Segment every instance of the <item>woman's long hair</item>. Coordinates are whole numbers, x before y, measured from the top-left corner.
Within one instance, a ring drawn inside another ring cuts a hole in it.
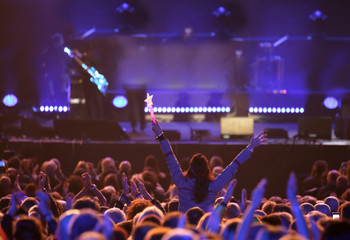
[[[191,178],[195,178],[195,180],[194,199],[196,203],[201,203],[206,197],[208,193],[208,191],[209,183],[213,180],[213,176],[211,174],[207,158],[203,155],[198,153],[191,158],[188,171],[184,174],[186,178],[187,177]]]

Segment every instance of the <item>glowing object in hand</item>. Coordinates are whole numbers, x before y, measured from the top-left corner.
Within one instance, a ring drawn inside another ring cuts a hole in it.
[[[144,100],[147,104],[148,109],[149,107],[150,114],[153,122],[156,123],[156,122],[153,110],[153,103],[152,101],[153,95],[149,95],[149,93],[147,93],[147,98]]]

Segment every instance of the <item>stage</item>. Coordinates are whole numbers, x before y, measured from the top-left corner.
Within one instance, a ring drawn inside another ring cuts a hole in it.
[[[235,196],[239,196],[239,192],[244,186],[250,192],[260,179],[266,177],[268,181],[266,196],[278,195],[285,196],[286,183],[290,172],[294,171],[297,175],[299,180],[303,179],[311,170],[314,160],[323,159],[327,161],[330,169],[338,169],[341,163],[350,159],[350,141],[337,139],[333,133],[332,140],[312,139],[300,139],[295,137],[298,132],[298,125],[294,122],[284,122],[276,123],[254,122],[254,133],[257,134],[265,128],[282,128],[287,130],[289,138],[270,138],[267,145],[256,149],[249,160],[241,167],[235,177],[239,180]],[[132,134],[130,122],[119,122],[120,126],[130,138],[118,141],[82,139],[67,140],[58,137],[50,138],[9,137],[2,139],[2,147],[18,151],[37,155],[40,162],[56,157],[61,161],[64,172],[70,173],[79,160],[92,161],[97,167],[97,162],[104,157],[110,156],[118,162],[128,159],[132,164],[134,173],[142,171],[144,158],[149,154],[155,155],[159,160],[160,167],[163,171],[168,172],[166,165],[159,146],[155,139],[149,123],[143,132]],[[180,133],[180,139],[171,141],[173,149],[179,160],[189,157],[198,152],[205,154],[209,158],[214,155],[222,156],[226,166],[248,143],[250,138],[246,137],[225,140],[220,138],[220,122],[161,122],[164,132],[176,131]]]

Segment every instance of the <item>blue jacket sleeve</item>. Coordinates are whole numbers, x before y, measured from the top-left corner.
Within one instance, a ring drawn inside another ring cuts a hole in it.
[[[165,155],[166,161],[170,171],[174,184],[178,187],[182,185],[184,181],[184,179],[182,171],[179,163],[172,149],[168,140],[166,139],[162,141],[161,140],[160,145],[162,150],[164,155]]]
[[[246,160],[250,158],[250,153],[248,149],[243,149],[237,156],[221,173],[219,176],[217,176],[211,184],[211,189],[216,192],[220,191],[225,185],[229,183],[229,181],[233,178],[237,171],[239,167],[240,163],[242,163],[246,161]]]

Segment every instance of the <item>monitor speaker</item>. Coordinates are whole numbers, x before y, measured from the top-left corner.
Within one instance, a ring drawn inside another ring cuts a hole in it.
[[[329,141],[332,137],[332,118],[330,117],[299,117],[298,122],[298,136],[301,138],[310,138],[329,139]]]

